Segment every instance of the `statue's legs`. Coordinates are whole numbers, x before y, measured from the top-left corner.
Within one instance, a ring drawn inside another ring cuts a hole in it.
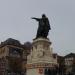
[[[41,37],[43,37],[43,34],[42,36],[43,32],[43,29],[42,28],[38,28],[36,38]]]
[[[40,37],[47,38],[49,30],[48,30],[45,28],[41,28],[43,27],[39,28],[38,27],[36,38]]]

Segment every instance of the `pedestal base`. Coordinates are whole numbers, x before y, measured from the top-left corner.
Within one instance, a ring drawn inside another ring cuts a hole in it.
[[[27,75],[36,75],[34,74],[39,75],[44,75],[45,71],[45,70],[49,70],[50,72],[50,69],[54,69],[55,65],[57,65],[57,61],[53,59],[52,53],[53,55],[52,50],[50,46],[51,46],[51,43],[49,39],[39,38],[38,39],[34,39],[33,42],[33,46],[31,52],[31,53],[27,58],[27,66],[26,64],[27,70]]]
[[[39,74],[44,75],[44,73],[43,69],[40,69],[37,68],[33,69],[27,69],[27,75],[41,75]]]

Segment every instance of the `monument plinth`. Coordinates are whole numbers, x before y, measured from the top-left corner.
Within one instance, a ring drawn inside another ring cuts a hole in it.
[[[33,43],[32,49],[30,54],[27,58],[27,66],[26,64],[27,70],[27,75],[36,75],[34,74],[39,75],[40,75],[40,70],[41,72],[42,70],[41,75],[44,75],[45,69],[50,69],[51,67],[51,69],[55,67],[56,64],[57,66],[57,62],[53,59],[52,53],[53,55],[52,50],[51,46],[50,48],[51,44],[51,43],[49,39],[41,38],[37,38],[39,39],[35,39],[34,38]]]

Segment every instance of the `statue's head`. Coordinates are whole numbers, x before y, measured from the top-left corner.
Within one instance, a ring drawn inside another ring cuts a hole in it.
[[[44,14],[42,14],[42,18],[46,17],[46,15]]]

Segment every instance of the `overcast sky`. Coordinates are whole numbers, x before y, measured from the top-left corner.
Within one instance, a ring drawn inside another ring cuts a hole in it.
[[[46,15],[49,19],[51,25],[51,29],[49,33],[49,36],[48,36],[52,43],[53,51],[54,52],[59,54],[62,55],[69,54],[67,53],[74,52],[75,54],[75,0],[0,0],[0,42],[3,41],[4,41],[8,38],[13,38],[18,40],[22,43],[27,42],[25,41],[29,41],[32,42],[36,35],[38,24],[36,21],[31,19],[31,17],[36,17],[40,18],[43,13],[47,14]]]

